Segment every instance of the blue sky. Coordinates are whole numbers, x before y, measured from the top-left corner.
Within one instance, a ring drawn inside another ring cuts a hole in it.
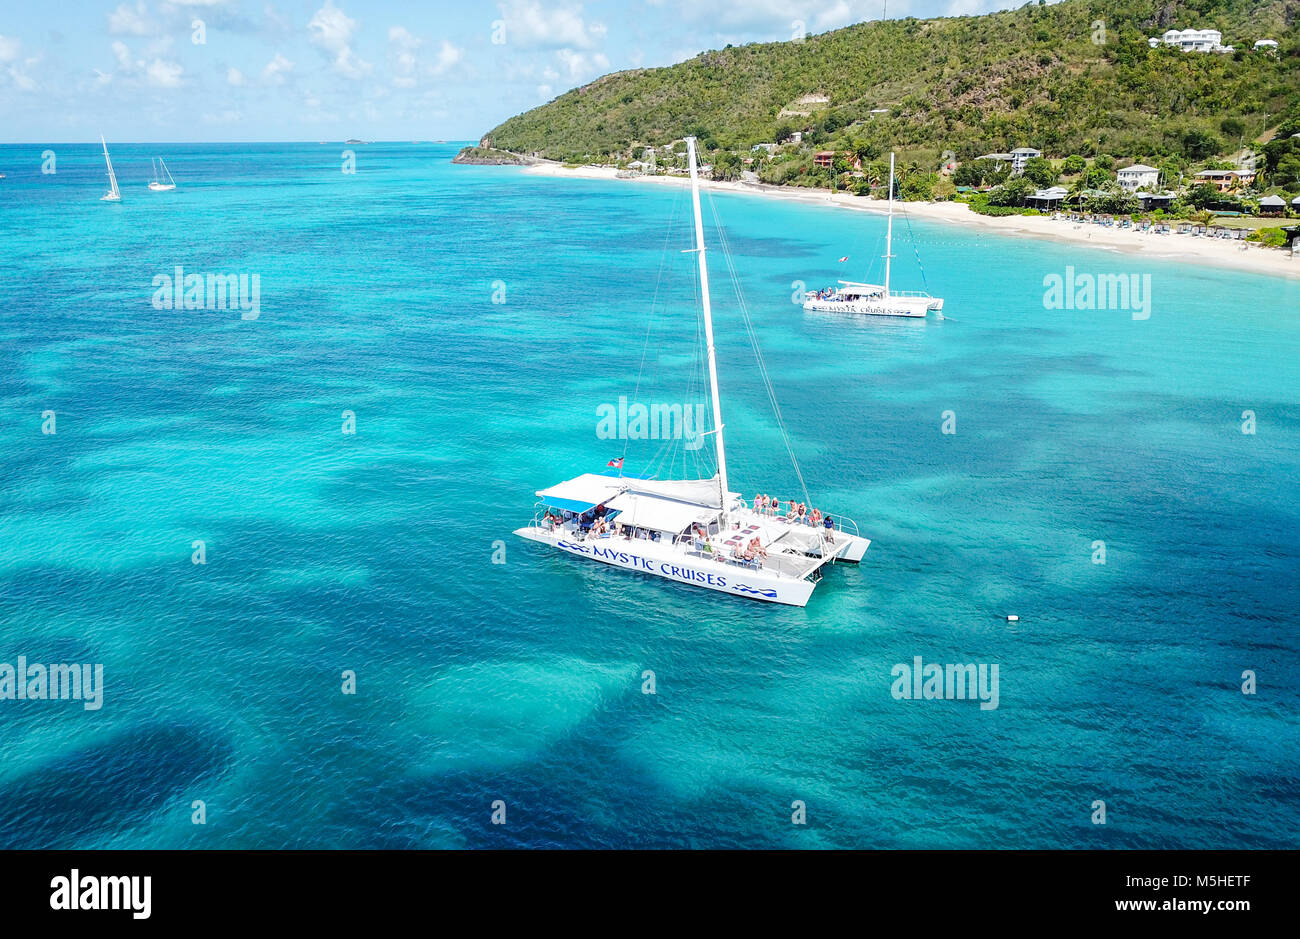
[[[811,34],[882,16],[885,0],[655,0],[576,2],[530,0],[478,3],[354,0],[87,0],[72,10],[62,4],[0,0],[0,142],[92,141],[100,132],[117,141],[219,141],[344,139],[398,140],[475,138],[502,120],[612,70],[670,64],[725,44],[789,39],[800,26]],[[1004,0],[888,0],[887,16],[959,15],[1018,5]]]

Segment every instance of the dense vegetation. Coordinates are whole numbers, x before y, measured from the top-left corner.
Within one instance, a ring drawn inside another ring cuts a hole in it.
[[[694,132],[708,149],[733,154],[804,130],[805,142],[837,149],[867,148],[866,156],[894,150],[925,172],[936,169],[946,150],[963,162],[987,152],[1032,145],[1051,157],[1110,155],[1161,165],[1161,161],[1203,161],[1268,137],[1280,121],[1300,114],[1300,2],[1296,0],[1067,0],[981,16],[864,23],[797,41],[751,44],[708,52],[673,67],[615,72],[505,122],[485,135],[484,145],[571,162],[614,162]],[[1145,42],[1169,28],[1216,28],[1237,51],[1232,54],[1185,53]],[[1260,37],[1279,41],[1276,54],[1249,51]],[[718,162],[723,173],[735,171],[729,155]],[[810,94],[830,99],[800,104]]]
[[[523,165],[534,161],[527,157],[503,150],[486,147],[466,147],[461,149],[452,162],[466,164],[507,165]]]

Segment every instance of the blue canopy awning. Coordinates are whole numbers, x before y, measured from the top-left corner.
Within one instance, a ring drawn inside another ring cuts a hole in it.
[[[594,508],[597,503],[591,503],[569,499],[552,496],[543,496],[541,501],[545,505],[550,507],[569,511],[578,514],[582,514]]]

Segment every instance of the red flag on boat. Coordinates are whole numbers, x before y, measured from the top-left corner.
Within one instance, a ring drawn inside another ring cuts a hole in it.
[[[838,259],[839,263],[842,263],[848,260],[848,256],[845,256]]]
[[[619,468],[620,470],[623,466],[624,458],[620,458],[612,459],[607,463],[607,467]]]

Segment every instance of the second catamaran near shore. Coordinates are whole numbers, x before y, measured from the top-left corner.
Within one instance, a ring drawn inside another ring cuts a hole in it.
[[[601,563],[746,598],[804,607],[821,577],[825,566],[836,560],[859,562],[870,544],[852,520],[832,515],[828,523],[813,525],[808,518],[789,517],[751,507],[729,487],[697,169],[695,138],[687,138],[702,319],[710,388],[712,428],[700,436],[712,436],[718,469],[711,478],[656,480],[624,476],[618,459],[619,475],[585,474],[538,491],[538,511],[530,524],[515,531],[517,536],[559,549],[577,559]]]
[[[931,311],[941,313],[944,299],[934,297],[923,291],[891,291],[891,275],[894,192],[894,153],[890,154],[890,165],[888,215],[884,275],[884,283],[880,285],[843,281],[839,281],[840,286],[807,293],[803,304],[804,311],[842,313],[877,316],[923,318]]]

